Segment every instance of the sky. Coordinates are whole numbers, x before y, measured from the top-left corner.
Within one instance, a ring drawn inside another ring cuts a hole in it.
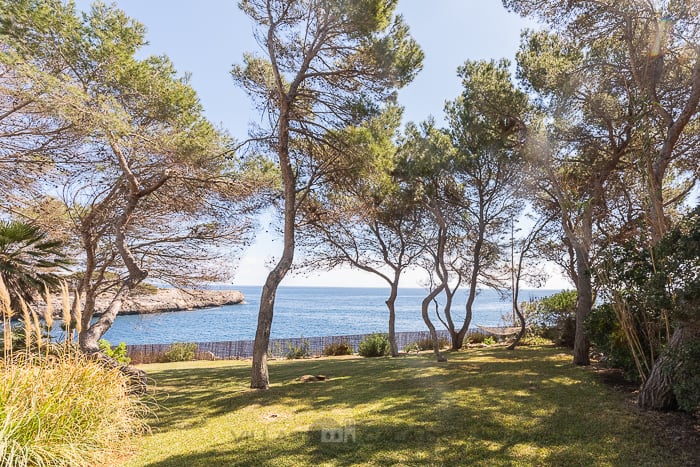
[[[238,9],[236,0],[119,0],[114,3],[128,15],[146,25],[148,44],[143,50],[142,55],[168,55],[180,74],[189,73],[191,85],[198,93],[208,120],[224,128],[239,141],[246,138],[250,122],[254,122],[259,116],[247,95],[235,86],[230,74],[231,66],[241,62],[244,51],[258,52],[260,48],[253,37],[253,23]],[[508,58],[513,62],[522,29],[535,27],[534,23],[506,11],[499,0],[399,0],[397,10],[409,26],[412,35],[423,49],[425,56],[423,68],[414,81],[399,92],[399,103],[405,108],[404,121],[423,121],[432,115],[440,123],[445,101],[457,98],[461,85],[456,69],[467,60]],[[233,283],[240,285],[262,285],[267,275],[266,265],[281,252],[281,241],[263,224],[255,242],[240,259]],[[335,286],[378,287],[385,286],[381,279],[369,273],[354,270],[342,269],[318,274],[288,275],[281,284],[288,286]],[[407,274],[401,286],[421,287],[421,274],[415,271]],[[568,286],[559,273],[554,271],[545,288],[564,288]],[[91,1],[79,0],[75,3],[82,10],[88,9]],[[268,216],[261,223],[267,223]]]

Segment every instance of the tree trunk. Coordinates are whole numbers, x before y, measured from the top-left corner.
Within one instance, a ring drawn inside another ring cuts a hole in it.
[[[269,377],[267,363],[267,356],[277,288],[290,268],[293,261],[294,249],[294,220],[295,216],[294,201],[286,201],[285,212],[284,245],[282,257],[276,266],[269,274],[262,291],[256,333],[253,350],[253,358],[251,380],[251,389],[269,389]]]
[[[283,250],[281,258],[273,270],[269,273],[262,291],[258,316],[258,321],[253,350],[253,358],[251,376],[251,389],[269,389],[269,378],[267,362],[267,356],[277,288],[289,270],[293,261],[295,245],[296,195],[296,177],[289,156],[289,124],[288,115],[289,109],[285,105],[281,110],[280,120],[278,124],[279,132],[278,155],[284,190],[284,209]]]
[[[398,293],[398,282],[396,281],[391,284],[391,290],[390,295],[385,302],[389,311],[388,335],[390,344],[392,357],[396,357],[399,355],[399,351],[395,333],[395,320],[396,316],[395,309],[395,303]]]
[[[515,312],[520,323],[520,330],[518,334],[514,340],[507,348],[509,350],[514,350],[518,344],[524,336],[526,332],[526,323],[525,318],[519,308],[517,304],[517,296],[515,296],[513,306]]]
[[[433,348],[437,362],[446,362],[447,360],[440,352],[439,340],[435,328],[430,319],[428,313],[428,307],[435,297],[441,293],[444,288],[444,284],[433,290],[428,296],[423,299],[421,310],[423,319],[429,330],[433,344]]]
[[[88,302],[88,297],[86,297],[86,310],[91,308],[92,311],[83,315],[83,320],[81,332],[79,334],[79,345],[82,351],[89,354],[99,351],[99,341],[105,333],[109,330],[122,307],[124,301],[128,296],[130,289],[125,283],[120,289],[112,300],[107,310],[102,313],[97,322],[90,324],[90,320],[94,312],[94,298]],[[87,323],[84,321],[87,317]]]
[[[573,358],[575,365],[590,365],[589,349],[590,345],[586,333],[585,325],[587,316],[589,315],[592,308],[593,301],[592,296],[592,281],[590,268],[589,264],[588,253],[578,245],[575,246],[577,273],[578,277],[577,288],[576,321],[576,325]]]
[[[455,341],[453,345],[453,350],[458,350],[462,349],[466,335],[467,335],[472,318],[472,310],[471,306],[466,308],[466,313],[464,325],[457,334]]]
[[[671,375],[669,370],[675,366],[674,357],[675,352],[681,348],[687,342],[698,336],[698,331],[685,325],[681,325],[674,331],[668,344],[664,351],[654,363],[650,374],[648,378],[641,387],[638,397],[638,406],[645,409],[662,410],[673,410],[677,408],[677,402],[673,392]]]

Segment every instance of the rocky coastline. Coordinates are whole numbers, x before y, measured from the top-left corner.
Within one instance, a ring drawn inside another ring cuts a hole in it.
[[[244,296],[240,291],[202,290],[158,289],[157,293],[147,294],[142,294],[131,297],[125,301],[119,314],[123,315],[146,314],[207,308],[244,303]],[[106,310],[110,302],[109,297],[96,301],[96,315]]]
[[[142,293],[132,296],[123,303],[119,315],[151,314],[156,313],[192,310],[244,303],[245,297],[240,291],[226,290],[200,290],[159,289],[151,293]],[[111,297],[107,295],[97,298],[95,305],[95,317],[106,311],[111,301]],[[52,305],[54,319],[62,319],[61,296],[55,294],[52,299]],[[45,313],[45,302],[39,297],[35,306],[41,314]]]

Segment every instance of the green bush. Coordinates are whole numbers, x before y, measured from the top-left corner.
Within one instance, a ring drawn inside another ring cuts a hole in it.
[[[172,362],[185,361],[194,360],[195,354],[197,348],[197,344],[193,343],[184,343],[180,342],[171,344],[170,349],[164,353],[163,357],[166,362]]]
[[[364,357],[377,357],[387,355],[390,353],[390,343],[386,334],[377,333],[367,336],[359,345],[359,354]]]
[[[494,337],[492,336],[486,336],[483,341],[484,344],[487,345],[495,345],[496,343],[496,341]]]
[[[127,350],[125,342],[120,342],[119,346],[113,347],[110,342],[104,339],[100,339],[98,343],[100,349],[103,353],[109,357],[114,358],[117,362],[121,364],[128,365],[131,360],[128,356]]]
[[[538,335],[528,334],[524,337],[523,337],[519,343],[519,345],[524,346],[540,346],[551,345],[554,343],[549,339],[547,339]]]
[[[567,347],[573,348],[575,336],[575,314],[577,298],[577,292],[574,290],[566,290],[547,297],[539,299],[535,302],[534,311],[527,317],[532,327],[541,337],[553,340],[556,344]]]
[[[470,332],[466,337],[465,341],[469,344],[476,344],[483,343],[486,336],[483,333],[479,332]]]
[[[687,342],[681,349],[677,350],[673,356],[674,364],[664,370],[670,374],[674,393],[680,409],[700,415],[700,341],[696,340],[695,341]]]
[[[302,340],[301,344],[297,346],[288,343],[288,349],[285,355],[287,359],[299,359],[311,356],[309,340]]]
[[[433,343],[432,338],[423,338],[411,343],[404,347],[404,352],[413,352],[429,350],[433,350]],[[442,348],[447,347],[451,345],[448,339],[443,337],[439,337],[438,340],[439,347]]]
[[[353,347],[346,342],[342,342],[340,343],[333,343],[326,346],[323,351],[323,354],[327,356],[333,356],[352,355],[354,351]]]
[[[610,304],[604,304],[593,309],[586,320],[586,325],[587,335],[593,347],[603,355],[602,361],[606,366],[623,370],[627,378],[633,381],[639,381],[640,379],[633,356],[614,310]]]
[[[115,369],[109,369],[74,352],[64,352],[53,355],[49,358],[26,354],[0,362],[0,453],[1,465],[9,467],[39,466],[72,467],[103,465],[118,465],[132,449],[135,435],[142,432],[145,427],[143,418],[147,411],[137,397],[128,393],[127,377]]]

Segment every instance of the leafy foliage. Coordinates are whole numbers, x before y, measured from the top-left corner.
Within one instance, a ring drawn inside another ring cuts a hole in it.
[[[197,344],[191,343],[178,342],[171,345],[168,351],[164,353],[163,358],[167,362],[189,361],[195,359],[195,353],[197,348]]]
[[[613,248],[608,252],[603,273],[609,288],[615,292],[605,296],[610,308],[618,307],[614,322],[608,314],[606,319],[595,319],[591,324],[597,332],[596,338],[601,347],[625,369],[631,365],[624,357],[624,351],[617,351],[622,345],[621,338],[627,348],[633,347],[637,353],[636,358],[644,363],[636,365],[640,378],[645,378],[654,361],[669,342],[668,328],[682,326],[697,327],[700,323],[700,206],[684,216],[653,248],[645,248],[637,243],[632,242]],[[689,355],[695,355],[697,340],[683,344],[681,349],[670,349],[672,359],[679,358],[667,371],[679,378],[671,377],[674,392],[678,391],[686,407],[692,406],[692,398],[687,391],[697,383],[694,373],[697,369]],[[631,358],[636,356],[628,352]]]
[[[366,357],[378,357],[388,355],[390,352],[390,344],[386,334],[376,333],[368,336],[359,344],[359,355]]]
[[[681,409],[691,413],[700,413],[700,340],[694,340],[687,343],[679,349],[676,350],[673,360],[674,364],[665,370],[671,377],[673,384],[673,391],[679,406]]]
[[[433,342],[431,338],[423,338],[411,343],[404,347],[404,352],[415,352],[429,350],[433,350]],[[443,337],[439,337],[438,344],[440,348],[444,348],[450,346],[449,340]]]
[[[285,356],[288,359],[299,359],[311,356],[309,341],[302,338],[300,345],[293,345],[292,343],[288,343],[288,347]]]
[[[36,225],[15,221],[0,221],[0,274],[9,292],[13,311],[18,314],[21,310],[19,299],[23,300],[27,305],[34,302],[37,294],[44,294],[47,289],[57,289],[61,279],[56,273],[59,268],[65,268],[69,263],[63,250],[63,245],[60,241],[49,240],[46,233]]]
[[[125,342],[120,342],[118,346],[113,347],[110,342],[104,339],[100,339],[98,343],[100,350],[105,353],[108,357],[114,358],[117,362],[121,364],[127,365],[132,361],[128,354]]]
[[[333,356],[352,355],[354,351],[353,347],[345,341],[340,343],[333,343],[326,346],[323,351],[323,354],[327,356]]]
[[[622,369],[629,380],[638,380],[639,376],[635,362],[617,316],[610,304],[603,304],[593,309],[587,319],[586,326],[591,343],[597,351],[604,355],[604,363],[611,367]],[[642,334],[640,328],[639,333]],[[657,352],[661,349],[656,349]]]
[[[552,340],[559,345],[573,348],[575,332],[575,319],[577,296],[576,290],[566,290],[550,296],[539,299],[530,309],[532,310],[528,317],[533,327],[541,336]]]

